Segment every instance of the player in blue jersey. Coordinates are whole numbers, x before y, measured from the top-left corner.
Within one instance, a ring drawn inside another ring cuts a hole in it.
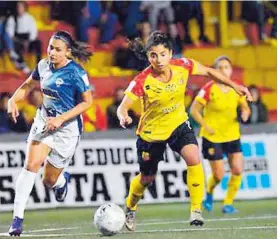
[[[88,60],[92,55],[89,48],[86,44],[74,41],[70,34],[64,31],[57,31],[50,39],[48,47],[48,58],[41,60],[29,78],[19,87],[11,98],[8,103],[8,112],[15,123],[18,115],[18,111],[17,102],[26,98],[30,91],[35,88],[37,82],[39,82],[43,96],[43,103],[40,109],[38,109],[27,142],[26,158],[24,167],[17,178],[14,203],[13,221],[8,234],[15,236],[19,236],[22,232],[25,206],[34,184],[36,175],[44,161],[43,183],[48,187],[53,188],[55,195],[57,201],[62,202],[67,194],[67,186],[70,176],[64,169],[67,167],[76,149],[82,129],[82,120],[80,115],[84,112],[91,106],[92,100],[87,74],[81,66],[76,63],[73,59],[84,61]]]

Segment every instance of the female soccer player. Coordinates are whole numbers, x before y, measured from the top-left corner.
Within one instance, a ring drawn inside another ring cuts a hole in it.
[[[213,191],[215,187],[221,180],[224,174],[224,167],[223,154],[228,155],[228,160],[231,170],[231,177],[228,186],[228,190],[224,201],[224,205],[222,209],[223,213],[234,213],[238,211],[232,206],[233,201],[241,183],[241,176],[243,168],[243,158],[241,150],[240,137],[240,128],[239,123],[237,120],[237,108],[240,107],[241,111],[241,117],[244,122],[248,120],[250,114],[250,110],[247,102],[245,96],[240,96],[230,87],[221,83],[216,83],[212,81],[205,86],[204,86],[196,97],[191,108],[191,116],[201,125],[200,135],[202,138],[202,151],[204,158],[209,160],[212,171],[212,175],[209,177],[206,190],[207,194],[203,205],[206,210],[211,211],[213,207]],[[225,56],[221,56],[215,60],[214,66],[216,69],[228,78],[230,78],[232,73],[232,68],[231,61]]]
[[[202,65],[193,60],[184,58],[180,59],[172,59],[172,48],[171,41],[167,35],[157,31],[152,33],[146,45],[141,42],[140,39],[136,39],[130,43],[130,46],[139,57],[147,56],[150,66],[137,75],[126,90],[126,94],[122,102],[118,108],[117,114],[121,125],[124,128],[132,122],[132,120],[127,113],[134,101],[140,99],[142,104],[142,109],[141,116],[137,131],[138,138],[137,143],[137,151],[140,168],[140,174],[133,178],[130,185],[129,195],[126,200],[126,226],[128,230],[135,231],[135,213],[139,199],[141,198],[146,188],[155,178],[157,172],[159,160],[163,160],[163,155],[167,143],[175,151],[179,153],[184,159],[187,165],[187,183],[191,200],[191,206],[190,225],[203,225],[203,219],[201,213],[201,206],[204,190],[204,175],[199,156],[199,151],[195,135],[189,123],[185,108],[184,98],[188,77],[194,74],[200,74],[213,77],[216,81],[233,87],[240,95],[245,94],[250,98],[250,94],[247,88],[236,84],[227,77],[223,75],[214,69]]]
[[[74,41],[70,34],[64,31],[57,31],[50,39],[48,47],[48,58],[40,61],[31,75],[16,91],[9,101],[8,106],[8,112],[13,120],[17,122],[18,111],[17,102],[24,99],[39,81],[43,96],[43,104],[37,111],[27,142],[26,158],[24,167],[17,178],[14,205],[14,210],[13,221],[9,231],[10,235],[18,236],[22,233],[23,227],[24,210],[30,193],[33,187],[36,175],[42,164],[45,160],[43,179],[45,185],[54,189],[56,200],[62,202],[66,196],[67,192],[67,186],[70,176],[68,173],[63,171],[68,165],[76,149],[82,129],[82,121],[80,114],[86,111],[92,103],[92,99],[87,75],[83,68],[74,61],[74,58],[84,61],[88,60],[92,55],[88,46],[82,43]]]

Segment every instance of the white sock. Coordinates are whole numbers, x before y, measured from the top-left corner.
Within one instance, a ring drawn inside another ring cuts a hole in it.
[[[24,168],[23,168],[20,173],[17,179],[16,183],[16,187],[14,203],[14,208],[13,217],[25,218],[24,217],[24,212],[26,205],[28,199],[34,185],[35,180],[37,173],[32,172],[28,171]]]
[[[65,176],[64,178],[64,174],[65,173],[61,172],[56,182],[53,186],[53,188],[58,187],[56,188],[61,188],[65,185],[66,181]]]

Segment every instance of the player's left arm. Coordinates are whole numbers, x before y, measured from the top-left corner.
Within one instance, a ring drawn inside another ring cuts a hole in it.
[[[78,94],[80,94],[81,98],[81,102],[74,107],[68,111],[56,117],[51,118],[47,118],[46,131],[52,131],[58,129],[64,123],[76,117],[81,114],[87,110],[92,106],[92,102],[93,100],[90,86],[89,81],[87,74],[83,71],[80,71],[76,76],[76,81],[74,86]]]
[[[194,75],[203,75],[207,76],[211,78],[215,81],[229,86],[233,88],[239,95],[246,95],[247,100],[249,101],[253,101],[252,97],[247,87],[245,87],[236,83],[225,76],[215,69],[210,67],[207,67],[195,61],[194,60],[194,65],[192,73]]]
[[[240,108],[241,116],[242,121],[245,122],[249,119],[251,112],[251,111],[245,97],[243,96],[241,96],[239,100],[239,103],[238,104]]]
[[[91,107],[93,101],[92,96],[91,90],[87,90],[81,94],[82,100],[83,101],[70,110],[64,113],[57,117],[50,117],[47,119],[46,130],[47,131],[52,131],[57,129],[64,123],[76,117],[81,114],[87,110]]]

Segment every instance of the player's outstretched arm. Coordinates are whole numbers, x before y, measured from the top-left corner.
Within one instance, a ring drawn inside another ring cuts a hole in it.
[[[202,115],[202,114],[204,107],[200,102],[196,101],[196,98],[193,102],[191,107],[190,108],[190,114],[197,123],[202,127],[210,134],[214,134],[214,130],[207,125]]]
[[[14,122],[15,124],[17,121],[17,119],[16,119],[19,115],[18,107],[17,106],[17,102],[18,102],[25,99],[28,95],[35,87],[37,83],[38,82],[31,77],[33,76],[29,76],[25,82],[19,87],[18,88],[8,102],[8,110],[7,110],[9,115]]]
[[[126,126],[131,124],[132,123],[132,119],[128,114],[128,110],[130,109],[134,102],[131,98],[126,95],[125,96],[122,101],[117,110],[117,115],[120,122],[121,127],[126,128]]]
[[[249,101],[253,101],[252,97],[247,87],[245,87],[236,83],[213,68],[207,67],[201,64],[196,62],[197,66],[197,69],[195,74],[204,75],[210,77],[215,81],[229,86],[233,88],[239,95],[246,95],[247,100]]]
[[[251,112],[251,111],[245,98],[243,98],[239,100],[239,105],[241,113],[241,118],[243,122],[245,122],[249,119]]]

